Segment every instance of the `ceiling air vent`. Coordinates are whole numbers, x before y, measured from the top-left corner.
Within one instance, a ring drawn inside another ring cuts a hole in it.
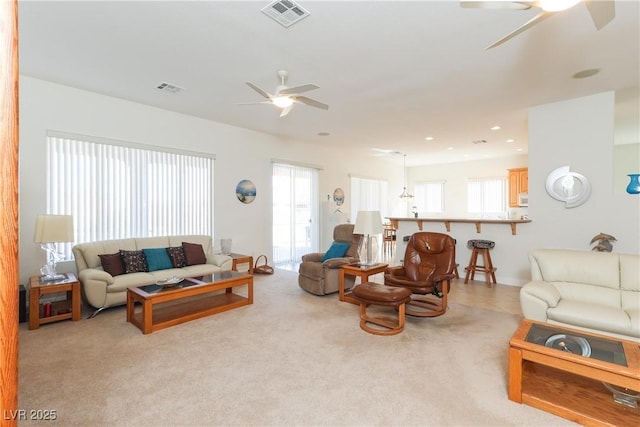
[[[184,88],[180,87],[179,86],[164,82],[161,82],[157,87],[157,89],[164,92],[173,93],[178,93],[184,90]]]
[[[282,25],[287,28],[310,14],[309,12],[293,1],[289,0],[277,0],[264,7],[261,11]]]

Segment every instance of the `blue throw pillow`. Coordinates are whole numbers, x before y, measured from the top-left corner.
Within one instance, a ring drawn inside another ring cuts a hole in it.
[[[173,268],[173,264],[166,249],[167,248],[152,248],[150,249],[143,249],[146,258],[149,271],[153,271]]]
[[[333,242],[329,249],[323,256],[320,261],[323,262],[327,260],[327,259],[344,257],[350,247],[350,243]]]

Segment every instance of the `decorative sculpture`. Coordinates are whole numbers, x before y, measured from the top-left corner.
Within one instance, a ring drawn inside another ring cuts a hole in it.
[[[591,239],[590,245],[597,242],[597,245],[592,248],[593,251],[606,252],[611,252],[613,247],[611,243],[617,241],[615,237],[608,234],[603,233],[599,233]]]

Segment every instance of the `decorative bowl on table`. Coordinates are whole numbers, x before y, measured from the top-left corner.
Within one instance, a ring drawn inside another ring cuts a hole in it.
[[[548,338],[545,343],[545,346],[570,353],[577,354],[586,357],[591,357],[591,347],[589,343],[585,338],[576,336],[561,334],[557,334]]]
[[[156,284],[162,287],[170,287],[175,286],[183,280],[184,279],[179,277],[175,276],[173,277],[160,279],[156,281]]]
[[[614,401],[619,404],[627,406],[633,408],[638,408],[638,403],[640,400],[640,393],[634,391],[626,388],[603,382],[604,386],[612,393]]]

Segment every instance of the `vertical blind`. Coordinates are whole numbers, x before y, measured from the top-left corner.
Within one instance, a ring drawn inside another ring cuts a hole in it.
[[[444,213],[444,193],[445,181],[431,181],[429,182],[420,182],[415,184],[415,205],[418,212],[431,213]]]
[[[497,216],[502,215],[506,212],[507,206],[507,180],[503,177],[498,177],[494,178],[469,179],[468,183],[468,212],[474,214],[480,214],[484,216]]]
[[[74,217],[75,241],[66,245],[64,252],[69,256],[72,244],[90,241],[135,237],[189,234],[213,235],[213,171],[214,157],[203,154],[157,150],[147,146],[124,145],[115,141],[101,140],[97,142],[92,138],[77,136],[63,136],[48,134],[47,139],[47,212],[51,214],[66,214]]]
[[[351,196],[350,202],[351,212],[351,221],[355,222],[357,216],[357,212],[361,210],[365,211],[374,210],[379,210],[383,219],[388,216],[389,211],[388,206],[387,191],[388,185],[386,181],[377,180],[373,179],[356,177],[351,176],[350,180]]]
[[[318,171],[312,168],[280,163],[274,163],[272,173],[273,199],[272,203],[273,209],[273,256],[275,264],[292,263],[299,262],[303,254],[311,252],[317,252],[319,246],[318,201]]]

